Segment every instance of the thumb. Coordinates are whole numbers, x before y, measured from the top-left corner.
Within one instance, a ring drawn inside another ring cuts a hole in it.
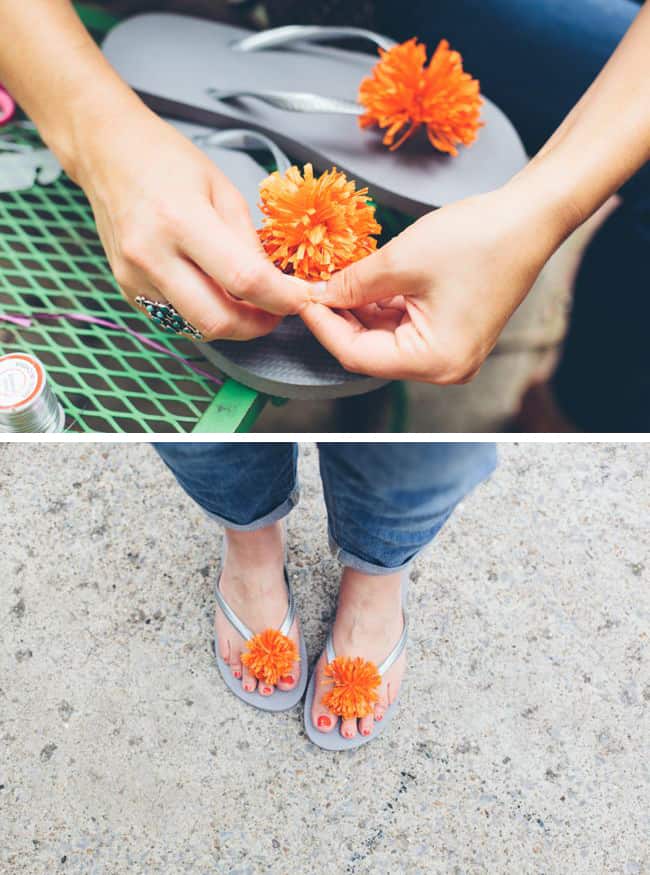
[[[337,309],[353,309],[401,294],[403,290],[395,287],[399,280],[395,272],[389,244],[370,255],[334,274],[329,281],[312,284],[310,297],[312,301]]]

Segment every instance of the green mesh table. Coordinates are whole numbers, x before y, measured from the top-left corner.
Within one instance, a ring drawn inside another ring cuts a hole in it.
[[[0,314],[31,319],[29,328],[0,320],[0,354],[22,351],[36,355],[44,364],[66,414],[66,429],[85,432],[235,432],[249,429],[269,399],[235,381],[222,377],[188,341],[159,332],[145,316],[133,310],[118,291],[96,232],[92,211],[82,191],[63,175],[50,185],[35,184],[30,190],[0,194]],[[77,10],[93,34],[99,38],[116,20],[90,5],[77,4]],[[394,383],[392,431],[403,429],[406,406],[402,386]],[[35,133],[15,125],[0,130],[0,136],[35,146],[41,145]],[[388,212],[380,218],[390,233],[397,233],[409,220]],[[59,316],[73,312],[117,324],[117,329]],[[203,373],[197,373],[167,353],[187,359]],[[153,349],[132,333],[157,343],[162,349]]]
[[[0,196],[0,313],[33,318],[30,328],[0,321],[0,354],[19,351],[34,353],[44,364],[67,414],[67,428],[90,432],[132,432],[233,431],[248,427],[267,399],[229,380],[218,386],[219,376],[189,342],[155,330],[147,318],[133,310],[122,297],[114,281],[95,230],[92,212],[82,192],[64,176],[56,183]],[[190,360],[209,376],[200,375],[165,353],[151,348],[129,333],[129,329],[149,339],[167,350]],[[124,331],[65,318],[46,318],[65,313],[82,313],[120,325]],[[27,139],[30,135],[20,130],[16,138]]]

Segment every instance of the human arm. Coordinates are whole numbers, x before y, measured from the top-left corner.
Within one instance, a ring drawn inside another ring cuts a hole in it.
[[[424,217],[376,253],[333,277],[327,288],[315,288],[314,303],[303,309],[302,316],[324,345],[349,368],[378,376],[411,378],[438,383],[463,382],[477,372],[511,315],[527,294],[542,266],[563,240],[650,158],[650,7],[646,4],[607,65],[547,144],[519,175],[496,191],[450,205]],[[387,310],[381,302],[397,295]]]
[[[98,231],[117,281],[129,302],[140,294],[155,300],[168,301],[209,340],[218,337],[245,339],[272,331],[282,315],[295,311],[304,297],[303,284],[277,270],[264,255],[246,205],[238,191],[200,150],[150,111],[107,62],[67,0],[31,0],[27,3],[0,0],[0,78],[37,126],[43,139],[57,156],[68,174],[83,188],[93,208]]]

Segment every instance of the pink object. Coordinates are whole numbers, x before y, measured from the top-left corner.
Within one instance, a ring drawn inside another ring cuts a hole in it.
[[[16,109],[15,102],[6,90],[0,85],[0,126],[8,123],[13,117]]]
[[[18,326],[28,328],[31,324],[33,319],[65,319],[97,325],[129,334],[140,342],[178,361],[194,372],[219,386],[223,385],[223,381],[197,366],[187,358],[169,350],[159,343],[132,329],[110,321],[80,313],[60,311],[62,312],[32,312],[31,317],[19,315],[0,313],[0,322],[5,321]]]

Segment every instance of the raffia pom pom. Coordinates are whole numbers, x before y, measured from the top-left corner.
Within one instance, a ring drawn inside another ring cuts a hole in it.
[[[358,100],[367,111],[358,119],[362,128],[376,125],[385,130],[383,141],[392,150],[396,149],[424,125],[429,139],[435,149],[456,156],[458,144],[470,145],[474,141],[481,126],[480,115],[481,100],[479,82],[463,70],[462,57],[457,51],[453,51],[446,40],[441,40],[428,65],[426,47],[414,38],[387,50],[379,50],[380,59],[370,75],[361,82]]]
[[[374,206],[370,204],[367,187],[356,191],[355,183],[334,168],[318,177],[314,176],[312,164],[305,164],[303,173],[294,165],[282,175],[276,171],[260,184],[261,203],[260,207],[265,217],[259,236],[269,258],[282,270],[304,280],[326,280],[335,272],[366,256],[376,249],[376,240],[372,235],[381,233],[381,227],[375,219]]]
[[[247,649],[242,655],[242,662],[256,678],[274,686],[281,677],[288,674],[295,663],[300,659],[297,647],[293,640],[276,629],[270,628],[258,634],[248,641],[246,645]]]
[[[344,719],[364,717],[372,713],[374,704],[378,701],[378,689],[381,683],[381,676],[375,664],[360,657],[337,657],[324,668],[325,681],[334,685],[323,697],[323,703],[331,712]]]

